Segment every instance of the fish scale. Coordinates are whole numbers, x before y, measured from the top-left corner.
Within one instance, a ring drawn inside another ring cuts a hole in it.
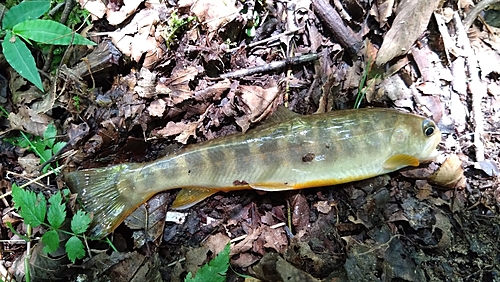
[[[78,194],[84,206],[94,214],[90,235],[94,237],[102,237],[112,231],[136,208],[158,192],[182,187],[171,207],[180,209],[189,207],[217,192],[247,189],[274,191],[334,185],[364,179],[430,160],[437,154],[436,147],[441,139],[440,133],[434,122],[423,117],[387,109],[370,109],[348,110],[305,116],[280,108],[277,114],[264,124],[244,134],[236,134],[188,146],[172,154],[148,163],[127,163],[109,167],[83,170],[65,173],[65,180],[72,191]]]

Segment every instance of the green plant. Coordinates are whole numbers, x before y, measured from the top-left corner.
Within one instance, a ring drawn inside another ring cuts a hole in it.
[[[35,60],[25,42],[31,44],[30,40],[36,42],[54,45],[68,45],[72,44],[79,45],[96,45],[95,43],[76,33],[66,26],[51,20],[38,19],[50,9],[50,0],[26,0],[11,8],[6,12],[2,21],[1,33],[4,38],[2,45],[3,53],[8,63],[23,77],[32,83],[42,91],[44,91],[40,75],[37,70]]]
[[[245,32],[248,37],[254,37],[256,32],[256,28],[259,26],[260,22],[260,15],[256,12],[258,11],[253,11],[252,19],[247,25],[247,27],[245,27]]]
[[[28,149],[30,151],[34,152],[40,159],[40,163],[43,164],[50,160],[53,156],[57,154],[67,143],[62,141],[55,142],[57,131],[53,123],[49,123],[42,137],[38,136],[33,136],[24,132],[20,131],[21,136],[6,138],[4,138],[5,141],[10,143],[13,145]],[[48,171],[48,169],[53,169],[49,164],[42,169],[44,173]]]
[[[373,79],[369,85],[365,88],[365,85],[370,75],[370,73],[371,59],[369,59],[367,63],[363,72],[362,76],[358,89],[353,109],[358,109],[360,106],[362,101],[366,94],[367,90],[372,84],[379,76],[377,73],[373,78]]]
[[[193,277],[191,272],[188,273],[184,281],[187,282],[200,282],[204,281],[217,282],[221,282],[226,281],[225,277],[229,267],[230,251],[230,243],[228,243],[222,251],[213,259],[209,262],[202,266],[197,272],[195,277]]]
[[[50,205],[47,212],[47,202],[41,193],[35,194],[34,192],[21,189],[17,184],[13,183],[12,188],[12,195],[15,208],[19,210],[20,215],[24,219],[24,223],[32,227],[30,228],[42,225],[49,230],[42,235],[41,239],[44,245],[44,252],[51,253],[57,250],[60,244],[60,232],[71,236],[65,243],[65,249],[69,259],[74,263],[78,259],[85,257],[85,250],[82,240],[83,234],[89,227],[91,220],[90,216],[82,210],[78,210],[71,220],[71,233],[60,228],[66,218],[66,207],[64,203],[63,205],[61,191],[51,196],[48,201]],[[64,193],[65,197],[69,194],[69,190],[65,189],[62,193]],[[31,238],[21,235],[25,241],[30,241]],[[15,231],[11,228],[14,233]]]
[[[179,18],[179,17],[175,11],[173,12],[172,12],[168,21],[168,24],[164,31],[161,35],[162,35],[164,39],[168,49],[170,49],[170,46],[172,42],[175,38],[176,37],[176,33],[184,26],[188,24],[195,19],[195,17],[189,16],[185,19],[183,19]]]
[[[78,113],[79,111],[80,113],[80,104],[81,100],[79,96],[74,96],[72,97],[73,103],[73,104],[75,107]]]

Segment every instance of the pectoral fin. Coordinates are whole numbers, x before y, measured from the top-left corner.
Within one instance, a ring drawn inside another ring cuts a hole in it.
[[[184,188],[177,194],[176,198],[173,203],[171,209],[186,209],[198,203],[214,194],[218,192],[218,191],[214,189],[198,188]]]
[[[420,163],[418,159],[412,156],[403,154],[396,154],[388,159],[384,162],[383,167],[384,169],[393,171],[403,167],[410,166],[418,166]]]

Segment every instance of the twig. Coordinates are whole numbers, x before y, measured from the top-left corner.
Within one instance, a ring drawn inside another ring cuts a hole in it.
[[[31,180],[24,184],[20,186],[19,187],[19,188],[23,188],[34,183],[43,178],[50,175],[55,173],[61,170],[66,166],[64,165],[61,166],[56,168],[36,178]],[[7,196],[11,195],[12,191],[8,191],[7,193],[0,195],[0,199],[1,199]],[[7,173],[6,179],[9,179],[9,174],[12,174],[18,176],[23,176],[9,171]],[[37,185],[44,186],[43,184],[39,183],[37,183]]]
[[[3,281],[15,282],[16,281],[12,275],[8,271],[5,267],[4,265],[4,261],[2,259],[0,262],[0,279]],[[24,243],[24,240],[23,241]]]
[[[479,13],[485,9],[489,6],[495,3],[500,2],[500,0],[484,0],[476,4],[474,8],[470,10],[465,19],[463,22],[463,25],[466,31],[469,28],[475,20],[479,14]]]
[[[327,0],[313,0],[312,3],[314,11],[318,16],[325,24],[328,29],[332,32],[334,38],[338,41],[340,45],[348,51],[355,59],[362,46],[362,42],[358,35],[349,27],[346,25],[336,10],[331,6]]]
[[[63,11],[59,22],[62,24],[65,24],[72,10],[75,6],[77,1],[73,0],[66,0],[65,2],[65,6]],[[46,72],[48,72],[49,71],[52,64],[53,59],[54,55],[54,51],[56,47],[56,45],[51,45],[50,50],[47,55],[47,57],[45,63],[42,70]],[[69,46],[68,49],[70,48]]]
[[[462,23],[458,13],[454,13],[454,18],[457,29],[457,42],[462,44],[466,55],[466,63],[469,75],[469,79],[468,88],[472,95],[472,103],[473,117],[475,125],[474,136],[474,143],[476,155],[476,162],[485,161],[484,150],[484,145],[482,142],[482,137],[484,133],[484,127],[483,123],[484,119],[483,113],[481,107],[482,98],[486,92],[486,87],[480,80],[478,76],[479,67],[478,66],[478,61],[474,52],[471,47],[469,39],[466,34],[466,30]]]
[[[286,36],[294,33],[303,29],[303,27],[301,27],[299,28],[287,31],[283,33],[267,38],[264,39],[247,45],[242,47],[247,48],[252,48],[259,45],[272,41],[276,40],[284,36]],[[237,47],[229,49],[226,52],[230,53],[231,52],[235,51],[241,48],[241,47]]]
[[[314,54],[308,54],[291,58],[285,60],[273,62],[262,66],[253,67],[239,70],[232,72],[220,75],[221,78],[232,78],[246,76],[278,69],[282,68],[288,65],[294,65],[303,63],[315,60],[321,56],[316,53]]]

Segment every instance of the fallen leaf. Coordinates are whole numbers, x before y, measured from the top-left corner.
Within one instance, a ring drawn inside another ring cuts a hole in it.
[[[40,158],[31,153],[27,155],[22,157],[18,157],[18,162],[21,166],[26,172],[28,174],[32,174],[37,171],[40,164]]]
[[[399,3],[397,14],[392,26],[384,37],[384,40],[377,55],[376,64],[380,66],[383,65],[396,57],[407,53],[410,49],[410,48],[426,28],[428,24],[432,14],[440,4],[440,0],[429,0],[415,1],[407,0]]]
[[[48,115],[41,113],[37,113],[29,108],[25,106],[20,106],[17,114],[13,113],[10,113],[8,119],[12,130],[16,129],[38,136],[42,136],[46,129],[48,125],[52,120]]]
[[[377,2],[376,0],[376,5],[372,5],[372,7],[370,11],[370,15],[373,15],[381,28],[387,24],[387,19],[390,15],[391,16],[394,4],[394,0],[378,0]]]
[[[222,233],[216,233],[216,234],[209,236],[205,242],[204,241],[204,246],[209,247],[207,248],[213,252],[211,253],[217,254],[221,252],[225,247],[230,240],[230,238]]]
[[[460,188],[465,188],[466,181],[463,170],[461,161],[457,155],[451,154],[445,161],[437,171],[430,177],[430,181],[435,184],[442,188],[447,189]]]
[[[199,0],[194,3],[191,7],[191,11],[196,15],[199,21],[203,24],[207,26],[209,34],[218,30],[225,25],[235,19],[238,14],[240,10],[235,6],[236,1],[224,0],[212,1],[214,0]]]
[[[263,88],[259,86],[252,86],[240,85],[237,90],[236,96],[241,104],[239,107],[245,114],[242,116],[236,118],[236,123],[242,128],[243,132],[247,131],[251,124],[258,122],[266,117],[271,111],[273,102],[277,102],[279,93],[279,88],[276,86],[268,88]]]
[[[153,116],[162,117],[164,112],[165,112],[166,103],[163,99],[159,99],[154,101],[153,101],[147,109],[149,114],[149,115]]]
[[[121,9],[112,9],[108,8],[106,11],[107,19],[110,25],[118,25],[122,23],[124,21],[136,11],[138,7],[144,0],[123,0],[123,5],[119,8]]]
[[[79,0],[79,3],[82,8],[85,9],[92,14],[93,18],[93,20],[101,19],[104,15],[106,11],[106,7],[104,3],[98,0],[93,1],[91,0]]]
[[[324,214],[328,214],[331,211],[332,207],[328,201],[319,201],[313,205],[320,212]]]

